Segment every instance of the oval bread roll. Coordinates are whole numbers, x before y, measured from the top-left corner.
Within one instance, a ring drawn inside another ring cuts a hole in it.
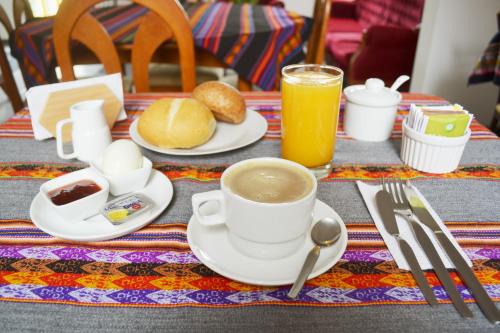
[[[208,141],[214,133],[216,125],[215,119],[211,111],[203,104],[194,99],[179,99],[165,98],[154,102],[147,108],[141,116],[138,123],[138,132],[145,140],[154,145],[164,148],[191,148],[202,144]]]
[[[239,91],[226,83],[215,81],[208,81],[196,87],[193,92],[193,97],[207,106],[214,114],[217,120],[230,123],[241,123],[245,118],[246,106],[243,98]]]

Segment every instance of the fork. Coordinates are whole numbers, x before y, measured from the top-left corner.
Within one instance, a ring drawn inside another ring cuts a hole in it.
[[[387,191],[392,197],[394,205],[394,212],[405,217],[420,246],[423,250],[434,268],[436,274],[444,287],[457,311],[464,317],[473,317],[472,313],[465,303],[452,280],[442,260],[433,244],[425,232],[423,227],[417,220],[411,208],[404,190],[404,184],[401,179],[390,182],[386,182],[383,178],[383,189]]]

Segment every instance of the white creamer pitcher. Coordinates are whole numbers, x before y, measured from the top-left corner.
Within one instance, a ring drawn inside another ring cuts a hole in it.
[[[65,159],[69,159],[76,158],[85,162],[89,162],[102,156],[106,147],[112,142],[111,134],[103,112],[104,100],[90,100],[73,104],[70,109],[70,118],[59,121],[56,127],[57,152],[59,157]],[[73,152],[69,154],[65,154],[63,150],[63,141],[62,132],[64,125],[72,123],[72,138]]]

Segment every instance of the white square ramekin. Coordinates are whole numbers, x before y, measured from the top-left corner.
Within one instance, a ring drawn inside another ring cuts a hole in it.
[[[98,213],[100,209],[104,206],[107,200],[109,191],[109,186],[108,181],[89,168],[69,173],[46,182],[40,186],[40,194],[45,198],[46,203],[52,207],[65,221],[80,221]],[[85,197],[63,205],[55,205],[49,197],[49,192],[60,187],[74,183],[81,180],[91,180],[98,184],[101,190],[95,193]]]
[[[407,118],[402,122],[402,144],[400,157],[405,164],[417,170],[430,173],[442,174],[452,172],[457,168],[464,150],[465,146],[471,135],[470,129],[467,130],[466,134],[460,137],[443,137],[423,134],[418,132],[407,126]]]

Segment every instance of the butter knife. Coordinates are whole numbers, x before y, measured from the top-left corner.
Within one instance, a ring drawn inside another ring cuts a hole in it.
[[[414,213],[422,223],[431,229],[449,258],[454,265],[460,277],[476,300],[477,303],[487,319],[494,324],[500,323],[500,313],[495,304],[491,299],[465,260],[460,253],[442,230],[439,225],[434,219],[416,193],[413,189],[411,184],[407,181],[407,185],[404,189],[411,207]]]
[[[423,228],[418,222],[413,219],[409,219],[411,229],[412,228],[418,242],[432,265],[435,272],[445,289],[457,311],[464,317],[473,317],[473,314],[467,306],[459,293],[448,272],[436,249]]]
[[[387,232],[393,236],[397,241],[402,253],[405,258],[416,281],[427,302],[432,306],[438,305],[438,303],[433,292],[428,283],[413,251],[407,242],[400,237],[394,211],[394,205],[389,193],[383,190],[376,193],[376,202],[382,221]]]

